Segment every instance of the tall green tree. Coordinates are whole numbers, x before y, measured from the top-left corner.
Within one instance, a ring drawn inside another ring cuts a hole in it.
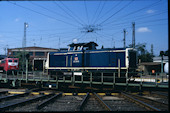
[[[24,59],[23,52],[17,52],[15,55],[16,58],[19,58],[19,69],[22,70],[22,65],[24,65],[24,69],[26,69],[26,61],[23,62],[23,59]],[[25,57],[26,57],[27,54],[29,54],[28,52],[25,52]],[[29,58],[28,58],[28,65],[32,65],[29,63]],[[26,58],[25,58],[26,59]],[[29,67],[30,67],[30,66]]]
[[[153,60],[154,55],[151,53],[147,51],[146,47],[146,43],[137,43],[139,44],[135,45],[135,49],[137,50],[138,54],[138,59],[141,59],[141,62],[152,62]],[[132,47],[132,44],[130,44],[129,47]]]

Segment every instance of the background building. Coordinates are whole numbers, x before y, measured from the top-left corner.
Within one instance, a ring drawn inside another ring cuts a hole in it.
[[[153,62],[145,62],[139,63],[138,69],[141,71],[143,71],[145,75],[148,75],[150,73],[154,74],[155,73],[160,73],[161,71],[161,64],[162,60],[161,56],[157,56],[159,57],[153,57]],[[164,67],[165,64],[169,61],[168,56],[163,56],[163,66]],[[163,68],[163,72],[164,72],[164,68]]]
[[[29,58],[29,64],[31,64],[31,66],[29,66],[29,70],[43,70],[43,68],[45,61],[46,61],[48,52],[57,52],[58,50],[59,49],[47,48],[41,47],[37,47],[33,46],[35,47],[25,47],[24,49],[22,48],[14,48],[8,49],[8,53],[7,56],[10,57],[15,57],[20,53],[25,50],[25,52],[29,53],[30,57]]]

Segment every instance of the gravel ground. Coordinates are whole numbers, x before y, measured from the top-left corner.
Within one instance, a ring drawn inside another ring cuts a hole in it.
[[[90,97],[88,101],[87,102],[87,103],[84,108],[83,111],[105,111],[105,110],[99,103],[95,98],[91,97]]]
[[[17,111],[22,112],[20,111],[25,112],[39,111],[36,109],[37,105],[46,100],[48,99],[42,99],[44,100],[40,100],[29,104],[27,104],[23,106],[19,106],[13,109],[9,109],[9,111]],[[35,95],[34,98],[41,96],[43,95]]]
[[[49,105],[44,107],[41,111],[45,111],[43,112],[50,111],[75,111],[75,110],[80,103],[83,99],[84,96],[64,96],[60,98],[59,98],[53,103],[49,104]]]
[[[117,96],[105,96],[101,97],[103,98],[105,103],[109,106],[110,106],[113,111],[146,111],[146,109],[139,106],[134,103],[130,102],[127,100],[121,97]]]
[[[0,88],[0,93],[1,91],[5,91],[18,92],[25,92],[27,90],[25,89],[14,89],[4,88]]]
[[[144,95],[143,97],[147,98],[158,101],[164,103],[168,104],[169,103],[168,96],[167,98],[163,98],[157,95]]]
[[[0,102],[0,107],[14,103],[23,101],[29,99],[34,98],[39,96],[41,95],[30,95],[23,97],[19,97],[15,99],[4,101]],[[12,108],[10,108],[9,111],[14,111],[15,107],[14,109]],[[21,107],[18,107],[19,110]]]

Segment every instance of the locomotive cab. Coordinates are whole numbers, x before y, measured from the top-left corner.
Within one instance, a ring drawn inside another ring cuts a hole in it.
[[[99,46],[94,42],[90,42],[88,43],[82,43],[74,44],[74,43],[67,45],[69,46],[68,51],[79,51],[92,50],[96,50],[96,46]]]

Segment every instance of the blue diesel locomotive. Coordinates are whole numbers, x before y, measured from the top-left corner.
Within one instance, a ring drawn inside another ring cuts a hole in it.
[[[92,71],[93,72],[99,71],[102,72],[122,72],[126,73],[131,72],[135,72],[137,65],[137,53],[135,49],[131,48],[110,48],[96,49],[96,46],[99,46],[94,42],[90,42],[88,43],[73,43],[69,45],[68,51],[64,52],[61,51],[57,52],[52,52],[48,53],[47,57],[46,66],[45,66],[51,75],[63,75],[66,73],[71,72],[75,72],[75,73],[79,72],[79,75],[83,75],[83,73]],[[125,76],[125,74],[124,74],[120,76]]]

